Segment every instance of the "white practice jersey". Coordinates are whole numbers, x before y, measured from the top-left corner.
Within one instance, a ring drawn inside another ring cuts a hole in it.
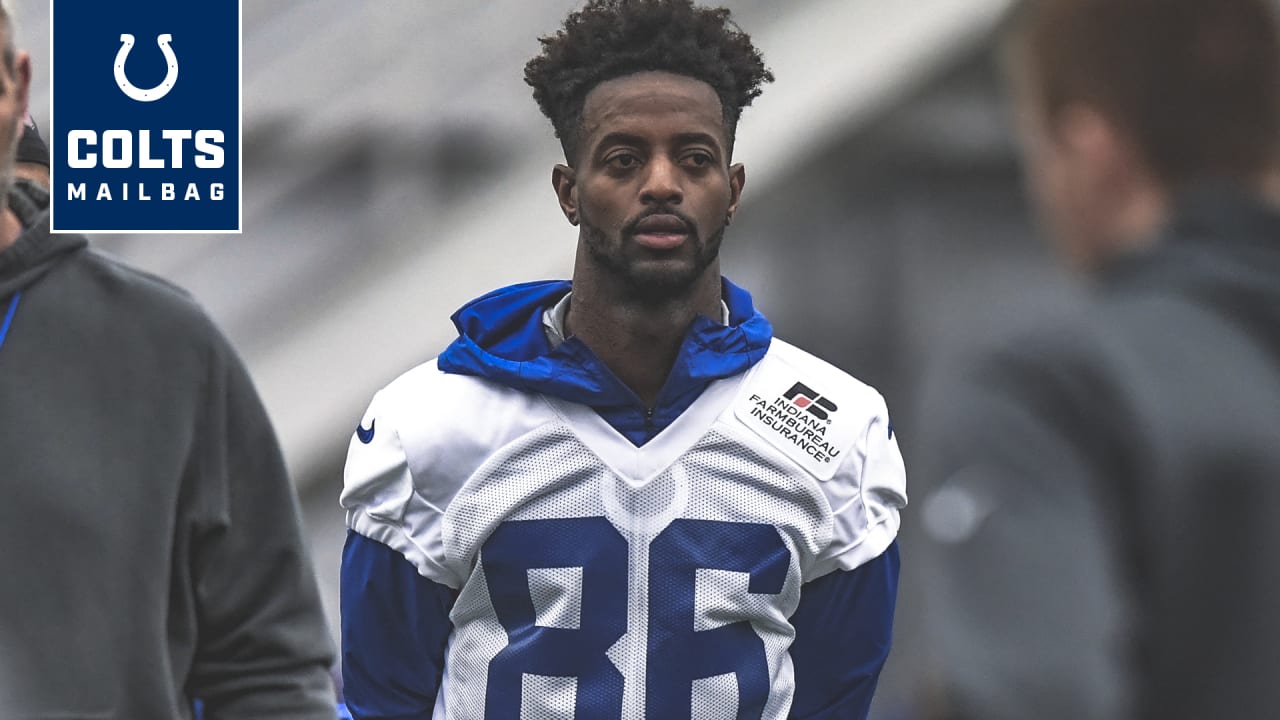
[[[883,399],[875,390],[811,355],[775,339],[765,358],[743,374],[714,382],[680,418],[642,447],[636,447],[588,407],[512,389],[478,377],[442,373],[432,361],[408,372],[376,395],[361,424],[373,432],[351,441],[342,499],[350,529],[400,552],[426,578],[459,590],[436,717],[463,720],[492,717],[546,720],[595,717],[720,719],[748,716],[786,718],[795,684],[788,650],[795,633],[788,620],[797,608],[803,584],[837,570],[850,570],[882,554],[895,538],[906,497],[904,469]]]

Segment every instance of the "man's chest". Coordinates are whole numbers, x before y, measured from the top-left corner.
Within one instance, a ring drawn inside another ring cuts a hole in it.
[[[605,461],[567,427],[552,428],[486,463],[451,503],[443,522],[443,543],[448,565],[466,579],[451,617],[456,631],[450,658],[451,673],[484,677],[488,710],[525,699],[553,709],[559,696],[585,714],[584,701],[659,717],[693,702],[745,702],[782,706],[787,695],[786,650],[795,634],[788,621],[798,605],[805,570],[831,537],[831,512],[817,487],[786,460],[752,447],[727,428],[713,428],[669,464],[647,477],[633,477]],[[556,678],[576,678],[574,690],[556,691]],[[523,687],[532,681],[548,687]],[[523,709],[512,704],[512,717]]]

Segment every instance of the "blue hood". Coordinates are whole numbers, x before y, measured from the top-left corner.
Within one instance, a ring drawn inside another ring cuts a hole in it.
[[[594,408],[619,431],[640,446],[687,409],[711,382],[746,371],[764,356],[772,338],[772,328],[766,318],[754,309],[749,293],[725,279],[723,283],[723,298],[729,309],[730,324],[725,326],[699,315],[687,331],[675,363],[653,409],[646,408],[636,394],[622,382],[579,339],[571,337],[554,350],[545,336],[542,314],[572,290],[569,281],[546,281],[520,284],[496,290],[464,305],[451,317],[460,335],[438,358],[438,367],[445,372],[483,377],[523,391],[542,393]]]

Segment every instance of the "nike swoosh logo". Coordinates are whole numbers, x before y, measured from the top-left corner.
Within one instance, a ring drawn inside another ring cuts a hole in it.
[[[369,444],[374,439],[376,420],[372,420],[370,426],[367,430],[360,425],[357,426],[356,434],[360,441],[365,444]]]

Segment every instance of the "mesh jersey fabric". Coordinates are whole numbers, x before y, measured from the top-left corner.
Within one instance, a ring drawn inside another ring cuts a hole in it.
[[[436,701],[436,717],[786,717],[794,684],[787,650],[795,633],[789,622],[804,583],[834,571],[853,569],[883,553],[896,535],[899,509],[905,502],[904,472],[882,399],[871,388],[797,349],[776,340],[764,360],[748,372],[714,382],[672,425],[638,448],[581,406],[474,377],[442,373],[432,362],[417,368],[378,394],[361,423],[374,437],[352,439],[342,500],[352,531],[387,545],[411,562],[422,577],[458,590],[442,690]],[[814,420],[815,387],[832,407],[825,425]],[[837,436],[843,439],[815,458],[812,449]],[[785,397],[797,385],[810,393]],[[761,405],[777,416],[767,423]]]

